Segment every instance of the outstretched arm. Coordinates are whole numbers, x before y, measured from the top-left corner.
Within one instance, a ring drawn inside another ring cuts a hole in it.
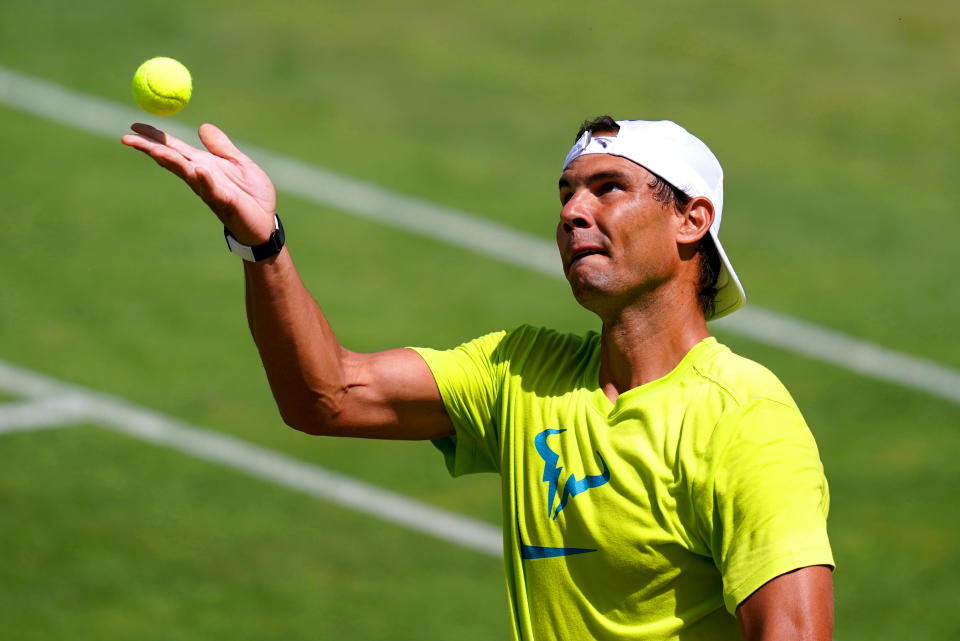
[[[739,605],[736,611],[744,641],[831,641],[833,628],[833,593],[831,568],[824,566],[809,566],[777,577],[762,586]]]
[[[412,439],[436,438],[453,432],[430,369],[414,351],[404,349],[368,354],[354,353],[342,347],[320,309],[299,278],[286,247],[276,256],[256,263],[244,262],[248,322],[281,414],[290,426],[309,433],[379,438]],[[149,125],[135,124],[121,142],[152,157],[158,164],[182,179],[210,208],[241,244],[256,245],[266,242],[273,230],[276,204],[275,190],[267,174],[235,146],[221,130],[207,123],[198,132],[205,149],[196,148]]]

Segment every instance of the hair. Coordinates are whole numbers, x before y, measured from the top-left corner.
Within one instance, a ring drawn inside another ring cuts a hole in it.
[[[718,290],[716,286],[720,270],[720,258],[715,245],[707,233],[697,244],[696,251],[699,256],[699,267],[697,293],[699,306],[706,317],[712,317],[714,310],[716,297]],[[679,212],[683,212],[692,199],[689,195],[651,171],[652,179],[648,186],[651,190],[655,200],[667,206],[672,206]],[[608,115],[603,115],[590,120],[584,120],[579,129],[574,140],[576,142],[587,130],[592,134],[599,132],[618,132],[620,128],[615,119]]]

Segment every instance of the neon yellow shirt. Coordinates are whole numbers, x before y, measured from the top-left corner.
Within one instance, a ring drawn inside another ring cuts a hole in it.
[[[770,579],[800,567],[834,564],[826,532],[828,490],[815,442],[792,398],[773,374],[709,338],[696,345],[668,376],[625,392],[612,403],[599,388],[600,344],[597,333],[576,336],[528,327],[483,336],[448,352],[417,348],[433,372],[456,433],[437,442],[453,475],[493,470],[501,475],[506,576],[515,638],[527,641],[654,639],[739,639],[735,607]]]

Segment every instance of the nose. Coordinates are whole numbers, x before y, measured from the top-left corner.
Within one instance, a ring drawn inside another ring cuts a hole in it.
[[[565,232],[569,233],[576,229],[582,229],[591,227],[594,223],[594,221],[586,200],[586,194],[579,192],[575,192],[563,206],[560,215],[560,225]]]

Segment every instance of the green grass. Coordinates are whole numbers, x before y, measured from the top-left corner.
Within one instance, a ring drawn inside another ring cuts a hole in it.
[[[935,277],[954,248],[949,234],[936,233],[952,222],[951,176],[955,175],[960,135],[950,124],[960,105],[958,24],[960,12],[929,0],[914,3],[876,2],[865,12],[860,3],[819,1],[789,8],[743,3],[736,7],[693,1],[678,7],[625,9],[613,3],[592,4],[592,18],[569,5],[539,2],[521,8],[491,1],[452,9],[447,3],[390,4],[368,0],[337,7],[282,4],[265,11],[259,2],[202,3],[181,1],[117,10],[109,3],[72,5],[50,2],[11,4],[1,9],[0,54],[7,65],[129,104],[129,78],[140,59],[162,51],[181,57],[194,71],[198,90],[183,119],[195,123],[214,119],[239,137],[391,187],[476,212],[549,237],[555,210],[554,181],[578,120],[608,110],[619,116],[672,117],[703,136],[723,160],[728,178],[725,241],[748,281],[751,300],[960,366],[960,343],[944,341],[938,318],[960,316],[958,283]]]
[[[343,6],[173,0],[160,6],[94,0],[81,4],[41,0],[0,5],[0,60],[5,66],[131,106],[128,81],[139,62],[154,55],[175,55],[194,71],[196,94],[178,122],[216,121],[234,137],[396,190],[462,209],[550,238],[554,224],[558,167],[581,118],[607,111],[618,117],[674,118],[705,139],[719,155],[728,176],[722,237],[754,303],[960,368],[960,341],[951,340],[949,319],[960,317],[960,284],[953,276],[954,177],[960,170],[960,134],[954,124],[960,105],[960,10],[933,2],[813,3],[775,9],[765,3],[649,5],[479,2],[472,4],[356,2]],[[224,637],[237,620],[254,636],[384,638],[391,613],[439,638],[502,637],[505,627],[499,566],[486,560],[482,586],[444,572],[418,572],[396,565],[384,579],[348,545],[367,540],[378,549],[410,549],[410,563],[429,558],[435,543],[122,437],[84,430],[0,436],[4,549],[33,550],[31,560],[0,566],[0,618],[16,638],[54,638],[70,627],[88,636]],[[183,186],[128,148],[0,107],[0,209],[6,213],[0,244],[0,357],[495,523],[500,516],[494,476],[450,480],[431,445],[313,439],[281,427],[244,322],[240,266],[224,249],[217,222]],[[837,639],[949,638],[960,633],[960,618],[951,606],[960,595],[955,453],[960,435],[960,407],[729,336],[720,338],[781,374],[817,435],[833,494],[831,526],[837,561]],[[298,268],[346,345],[362,351],[404,345],[449,346],[487,331],[527,321],[577,331],[595,325],[573,302],[563,282],[510,268],[444,245],[351,218],[281,194],[280,207]],[[411,577],[379,617],[368,604],[396,587],[398,575]],[[252,558],[243,572],[214,552],[219,537],[228,537],[232,558]],[[268,581],[274,566],[294,573],[283,587]],[[350,532],[344,539],[321,533],[327,520]],[[478,620],[460,625],[450,612],[463,607]],[[319,531],[336,556],[307,544]],[[178,558],[177,539],[205,553]],[[236,508],[247,494],[259,496],[250,513]],[[39,615],[48,602],[61,606],[58,618]],[[361,619],[356,630],[340,626],[348,615]],[[264,551],[243,537],[255,529]],[[250,585],[263,571],[263,594]],[[467,569],[482,562],[462,552]]]
[[[448,639],[453,632],[461,639],[504,638],[506,630],[506,614],[501,563],[496,559],[405,531],[228,470],[92,428],[74,428],[51,432],[5,436],[0,451],[0,540],[7,560],[0,566],[0,614],[7,634],[19,639],[302,639],[335,638]],[[469,601],[469,607],[444,597],[452,592]]]

